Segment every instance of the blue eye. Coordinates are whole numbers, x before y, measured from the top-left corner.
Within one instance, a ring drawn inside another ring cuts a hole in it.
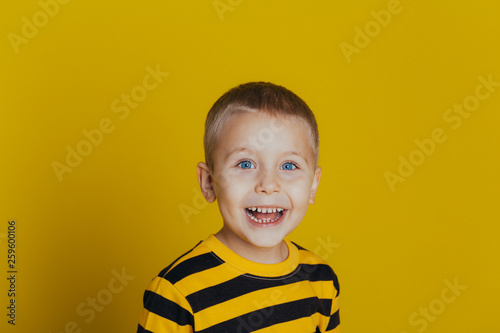
[[[282,169],[287,170],[292,170],[297,168],[297,167],[294,163],[288,162],[287,162],[282,165]]]
[[[248,169],[253,168],[253,166],[252,162],[248,161],[243,161],[237,164],[239,166],[243,169]]]

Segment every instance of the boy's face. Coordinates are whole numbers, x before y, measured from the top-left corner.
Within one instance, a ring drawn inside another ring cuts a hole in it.
[[[305,121],[296,117],[278,119],[262,113],[243,112],[230,117],[223,128],[213,154],[213,171],[202,162],[198,165],[198,176],[204,197],[210,202],[217,200],[224,223],[221,233],[225,241],[233,246],[248,249],[257,248],[270,248],[280,246],[283,239],[300,224],[310,203],[314,203],[314,198],[320,178],[321,168],[315,166],[315,159],[309,127]]]

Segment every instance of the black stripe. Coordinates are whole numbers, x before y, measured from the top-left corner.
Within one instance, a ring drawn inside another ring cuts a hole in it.
[[[338,310],[333,314],[331,315],[328,326],[327,327],[327,331],[335,329],[340,323],[339,312],[339,310]]]
[[[329,315],[331,311],[333,301],[329,298],[325,298],[327,299],[319,299],[319,303],[320,302],[322,306],[322,310],[320,313],[325,316],[329,316]]]
[[[188,325],[194,326],[194,318],[192,314],[187,310],[182,307],[176,303],[153,292],[148,290],[145,291],[144,300],[145,298],[144,307],[145,309],[157,315],[165,318],[177,323],[177,324],[181,326]]]
[[[200,272],[220,265],[225,262],[214,254],[215,253],[210,252],[191,258],[181,262],[165,274],[162,276],[172,284],[174,284],[186,277],[192,274]]]
[[[307,264],[301,264],[301,269],[299,273],[305,275],[309,281],[330,281],[334,278],[335,274],[329,265],[325,264],[317,264],[313,265]]]
[[[158,275],[159,277],[163,277],[170,269],[173,265],[185,256],[194,250],[201,242],[201,240],[198,244],[188,251],[186,252],[175,260],[169,265],[161,271]]]
[[[323,300],[313,297],[299,300],[281,304],[257,310],[212,326],[201,331],[196,331],[199,333],[251,332],[277,324],[295,320],[305,317],[308,317],[318,312],[328,317],[327,309],[328,304],[322,304]]]
[[[139,324],[138,326],[137,333],[154,333],[148,330],[146,330]]]
[[[332,271],[330,267],[322,264],[318,265],[311,265],[301,264],[296,271],[286,276],[266,279],[258,278],[252,275],[241,275],[217,285],[206,288],[191,294],[186,297],[194,313],[198,312],[212,306],[238,297],[255,291],[294,283],[306,280],[313,281],[331,281],[332,277]]]
[[[337,292],[336,297],[338,297],[340,290],[339,284],[337,276],[333,270],[329,265],[322,264],[312,265],[305,264],[301,264],[303,270],[307,275],[307,279],[310,281],[326,281],[330,280],[333,281],[334,286]]]

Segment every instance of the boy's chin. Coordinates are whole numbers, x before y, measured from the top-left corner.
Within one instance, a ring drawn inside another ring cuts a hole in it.
[[[276,248],[274,247],[280,246],[284,238],[278,235],[273,236],[271,235],[267,235],[264,237],[252,237],[246,241],[250,243],[250,244],[258,248],[267,249]]]

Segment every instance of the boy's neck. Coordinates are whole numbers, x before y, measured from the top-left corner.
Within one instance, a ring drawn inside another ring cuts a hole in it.
[[[257,247],[245,241],[238,237],[228,237],[227,232],[232,232],[223,228],[214,236],[233,252],[246,259],[257,263],[268,264],[276,264],[282,262],[288,258],[288,248],[284,240],[277,245],[269,248],[265,247]]]

